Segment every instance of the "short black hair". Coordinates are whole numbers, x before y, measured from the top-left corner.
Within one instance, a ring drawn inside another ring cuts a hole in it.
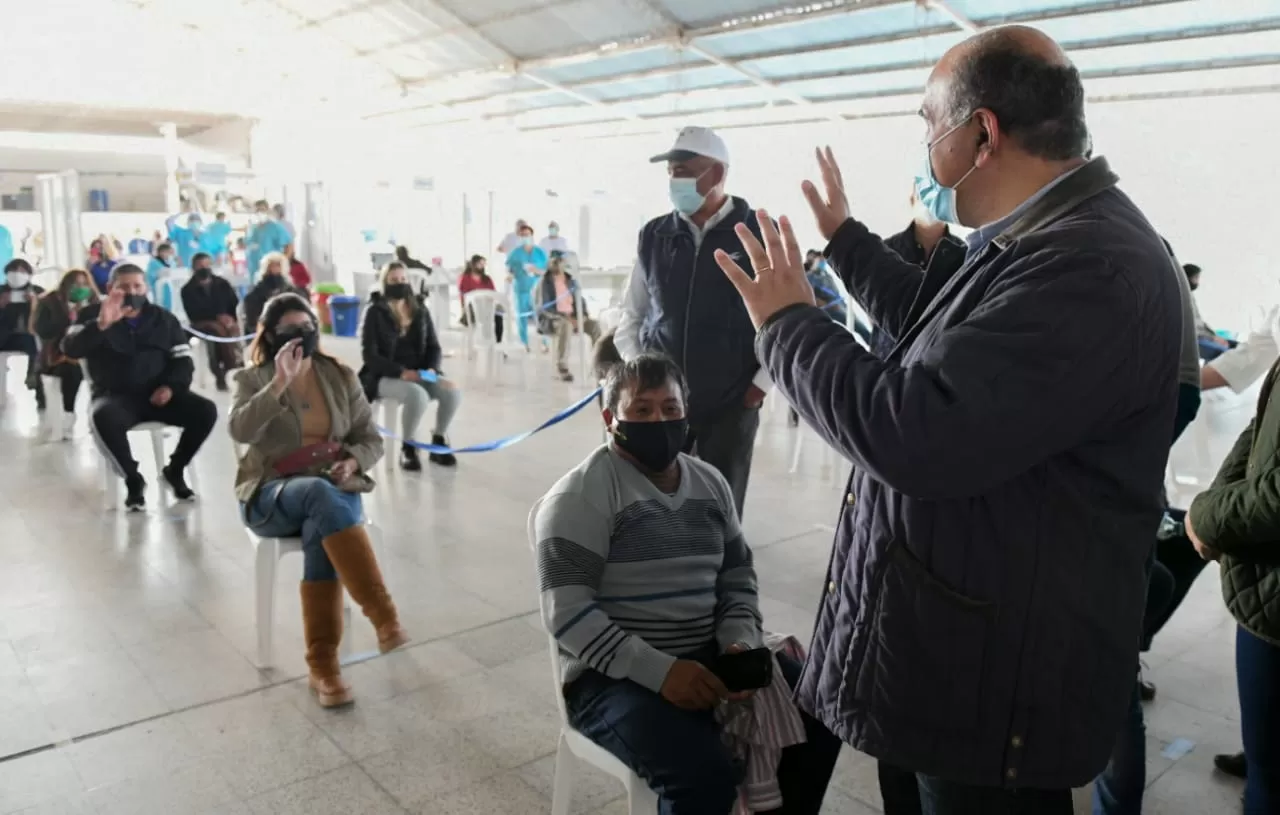
[[[6,275],[11,272],[25,272],[29,274],[33,274],[33,268],[29,262],[23,258],[13,258],[4,266],[4,272]]]
[[[173,244],[167,241],[162,241],[156,245],[155,249],[155,253],[158,254],[163,251],[167,250],[171,251],[175,250]]]
[[[517,233],[522,233],[526,231],[532,234],[534,230],[529,224],[523,223],[517,228]]]
[[[199,252],[194,255],[191,260],[191,267],[194,269],[199,262],[203,260],[212,263],[212,256],[204,252]]]
[[[119,278],[126,275],[141,275],[145,277],[144,269],[132,263],[119,263],[114,266],[110,272],[108,283],[109,288],[115,285]]]
[[[670,358],[664,355],[655,353],[644,353],[631,360],[620,362],[611,366],[608,370],[603,387],[603,407],[608,409],[611,413],[616,413],[621,391],[625,388],[630,388],[637,393],[659,387],[670,381],[677,385],[683,397],[687,398],[687,388],[684,374],[678,365]]]
[[[1201,267],[1195,264],[1184,264],[1183,269],[1184,273],[1188,279],[1201,275]]]
[[[994,113],[1001,130],[1031,155],[1048,160],[1066,160],[1084,157],[1092,148],[1084,111],[1085,94],[1078,70],[1071,64],[1052,61],[1030,51],[1011,36],[998,32],[989,32],[985,41],[976,45],[959,59],[951,82],[947,110],[950,125],[958,124],[979,109],[988,109]]]

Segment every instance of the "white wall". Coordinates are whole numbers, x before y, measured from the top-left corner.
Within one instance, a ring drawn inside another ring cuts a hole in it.
[[[24,186],[36,187],[35,176],[40,173],[74,169],[81,173],[82,208],[89,210],[89,189],[107,189],[110,209],[122,211],[151,211],[164,209],[164,162],[159,156],[126,155],[110,153],[0,149],[0,194],[15,194]]]

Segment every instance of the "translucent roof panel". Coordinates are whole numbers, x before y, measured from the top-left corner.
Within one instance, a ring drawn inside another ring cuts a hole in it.
[[[539,75],[557,82],[588,82],[612,76],[616,77],[663,68],[668,68],[702,61],[695,58],[691,60],[688,53],[666,46],[656,46],[638,50],[612,54],[606,51],[589,59],[558,66],[539,67],[535,69]]]
[[[946,30],[955,28],[949,19],[932,10],[923,8],[913,3],[899,3],[890,6],[805,18],[773,26],[706,35],[698,42],[717,55],[730,58],[742,58],[761,53],[784,52],[791,50],[809,50],[829,45],[897,36],[907,37],[924,30]]]
[[[614,41],[644,37],[662,29],[664,22],[655,12],[634,0],[575,0],[571,2],[548,5],[533,12],[477,24],[475,30],[486,39],[518,59],[534,59],[552,54],[608,44]]]

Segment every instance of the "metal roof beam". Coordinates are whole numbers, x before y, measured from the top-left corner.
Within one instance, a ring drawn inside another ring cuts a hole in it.
[[[1224,25],[1204,25],[1156,35],[1143,33],[1090,39],[1062,44],[1067,53],[1133,45],[1183,41],[1210,37],[1280,30],[1280,16],[1253,23],[1235,23]],[[794,82],[839,78],[904,70],[930,68],[934,60],[924,59],[899,63],[878,65],[834,71],[805,73],[772,80],[785,90],[785,85]],[[702,64],[692,66],[688,63],[633,73],[561,85],[564,90],[581,93],[588,87],[606,86],[621,81],[632,81],[677,74]],[[868,38],[795,50],[766,52],[751,57],[751,62],[800,54],[817,54],[870,44]],[[492,96],[484,95],[390,111],[375,115],[380,117],[412,112],[429,107],[451,109],[485,101]],[[630,95],[612,103],[624,105],[671,95],[670,91]],[[750,84],[748,80],[689,89],[687,92],[714,90],[738,90]],[[503,94],[503,98],[520,99],[543,94],[544,90],[522,90]],[[875,37],[875,42],[886,41]]]
[[[1226,59],[1215,59],[1082,72],[1082,80],[1088,80],[1184,73],[1202,71],[1280,65],[1280,55],[1270,56],[1248,56]],[[818,121],[835,117],[840,121],[848,120],[851,115],[839,111],[841,107],[856,102],[900,98],[905,100],[902,110],[896,110],[890,115],[905,115],[914,111],[918,105],[919,94],[915,89],[887,88],[882,90],[854,93],[814,100],[809,107],[819,110],[817,115],[799,106],[789,105],[777,110],[776,116],[790,109],[800,118],[807,112],[809,121]],[[753,105],[741,105],[681,112],[639,116],[636,122],[648,124],[668,121],[685,120],[694,115],[708,117],[752,110],[758,112],[773,110],[764,102]],[[571,129],[608,125],[607,121],[581,122],[516,127],[519,132]],[[539,109],[510,114],[492,114],[480,118],[489,119],[513,119],[525,114],[537,113]],[[410,129],[449,126],[453,121],[412,126]],[[839,78],[844,72],[832,72],[823,78]],[[626,125],[627,133],[633,125]]]
[[[631,120],[639,118],[635,113],[613,104],[594,98],[554,81],[539,76],[522,65],[519,59],[473,25],[467,24],[455,14],[434,0],[421,0],[427,5],[436,10],[438,14],[449,21],[452,27],[457,27],[492,51],[500,55],[511,67],[510,72],[520,75],[549,89],[596,108],[608,111],[623,119]],[[406,3],[399,2],[412,13],[422,16]],[[402,87],[408,89],[414,83],[405,83]]]
[[[938,12],[952,21],[962,30],[972,34],[980,31],[981,27],[963,14],[957,11],[945,0],[916,0],[918,6]]]

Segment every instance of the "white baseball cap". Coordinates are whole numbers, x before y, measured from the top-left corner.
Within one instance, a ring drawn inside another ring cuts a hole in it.
[[[650,158],[651,163],[678,161],[685,161],[695,156],[701,156],[712,159],[726,165],[730,164],[727,147],[721,137],[710,128],[692,126],[681,129],[672,148],[667,152]]]

